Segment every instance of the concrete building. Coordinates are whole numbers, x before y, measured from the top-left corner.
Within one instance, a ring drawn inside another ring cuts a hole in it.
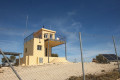
[[[42,28],[36,32],[33,33],[24,39],[24,53],[23,58],[20,59],[20,64],[23,65],[39,65],[45,63],[51,63],[55,61],[55,60],[59,62],[60,60],[61,62],[66,60],[66,58],[64,57],[51,57],[52,51],[52,47],[54,47],[62,44],[66,44],[66,43],[65,41],[61,41],[58,37],[56,40],[55,35],[56,31],[49,30],[44,28]]]

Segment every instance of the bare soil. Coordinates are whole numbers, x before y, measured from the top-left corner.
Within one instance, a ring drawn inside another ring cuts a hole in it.
[[[36,66],[22,66],[14,67],[17,72],[22,79],[23,80],[65,80],[71,76],[81,76],[82,74],[82,64],[80,63],[56,63],[52,64],[48,64]],[[89,74],[100,74],[105,72],[103,71],[108,72],[118,67],[116,66],[118,65],[114,65],[114,63],[106,64],[99,64],[91,62],[89,63],[85,63],[84,65],[85,69],[85,73],[86,75]],[[1,68],[3,71],[3,73],[0,73],[0,80],[18,80],[18,79],[11,69],[10,67],[3,67]]]
[[[110,71],[112,72],[107,72],[103,74],[97,75],[93,74],[95,75],[89,74],[85,76],[86,80],[118,80],[116,79],[120,78],[120,73],[117,71]],[[72,76],[66,80],[83,80],[83,76],[75,77],[77,76]]]

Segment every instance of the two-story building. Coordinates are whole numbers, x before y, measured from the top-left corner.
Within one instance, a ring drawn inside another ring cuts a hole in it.
[[[54,47],[62,44],[66,44],[66,43],[65,41],[61,41],[58,37],[56,40],[55,35],[56,31],[49,30],[44,28],[42,28],[36,32],[33,33],[24,39],[24,51],[23,58],[20,59],[20,64],[23,65],[37,65],[45,63],[51,63],[55,61],[55,60],[59,62],[66,61],[67,61],[65,57],[51,57],[52,51],[52,47]]]

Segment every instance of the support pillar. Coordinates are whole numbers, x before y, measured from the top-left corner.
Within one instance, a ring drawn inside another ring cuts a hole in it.
[[[49,38],[48,40],[48,64],[49,62]]]
[[[20,64],[20,53],[19,55],[19,66]]]
[[[65,57],[67,61],[67,55],[66,44],[66,40],[65,43]]]

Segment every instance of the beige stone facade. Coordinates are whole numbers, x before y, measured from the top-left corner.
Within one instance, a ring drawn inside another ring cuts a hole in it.
[[[58,38],[56,41],[55,36],[56,31],[49,30],[44,28],[41,28],[40,30],[36,32],[31,35],[32,37],[33,38],[29,39],[30,37],[29,35],[26,39],[25,37],[26,42],[25,40],[24,44],[24,53],[23,58],[20,59],[20,64],[23,65],[39,65],[44,63],[48,63],[49,61],[49,63],[54,62],[55,59],[61,59],[61,62],[64,58],[65,60],[65,57],[62,58],[58,57],[51,57],[52,50],[52,46],[53,47],[66,43],[64,41],[60,41]],[[48,55],[49,53],[49,57]]]

